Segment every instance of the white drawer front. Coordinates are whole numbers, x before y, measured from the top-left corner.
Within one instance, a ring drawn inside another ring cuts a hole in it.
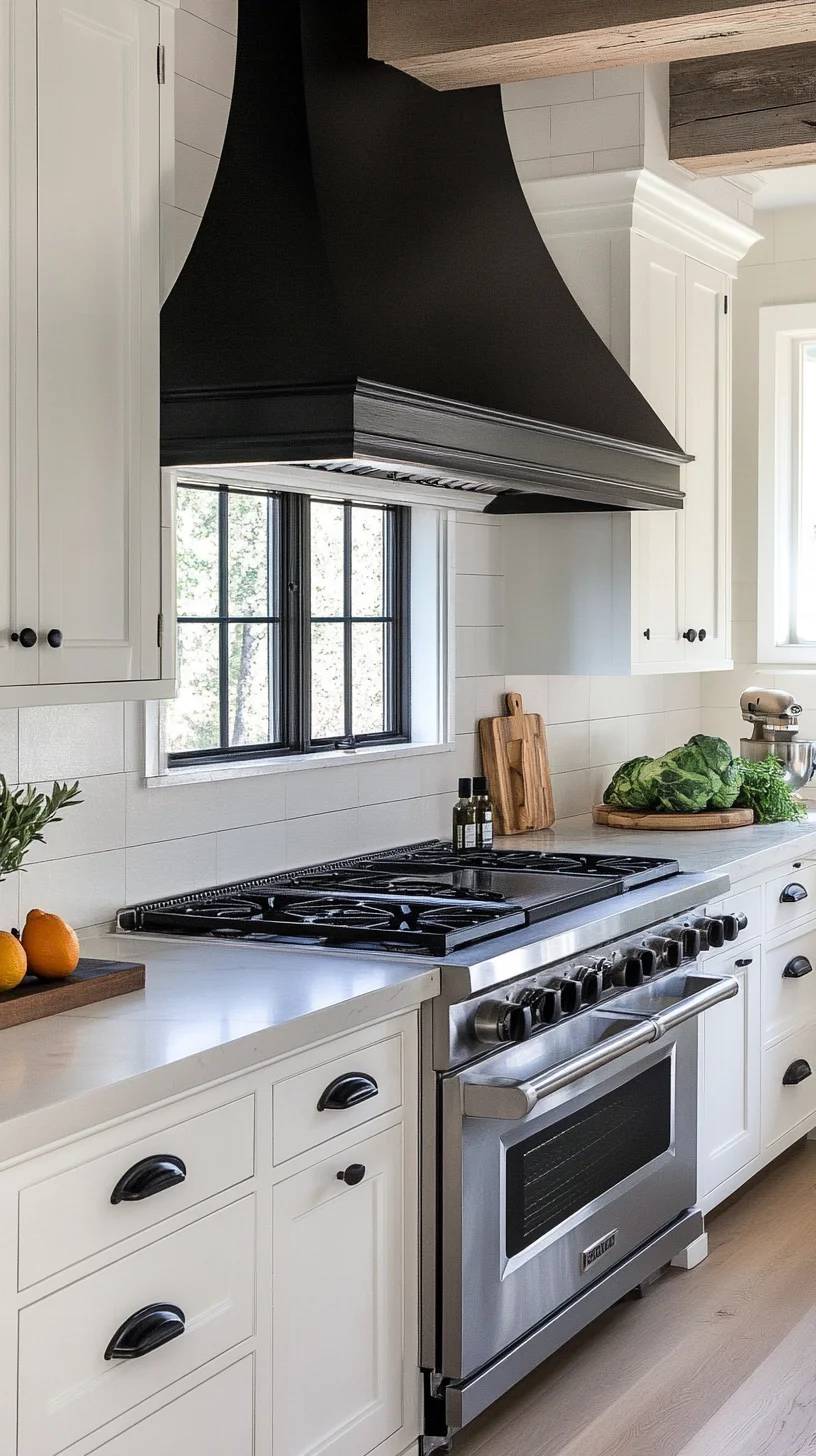
[[[253,1379],[251,1355],[210,1379],[109,1442],[93,1448],[93,1456],[175,1456],[188,1452],[195,1456],[253,1456]]]
[[[763,964],[763,1035],[766,1042],[793,1032],[811,1019],[816,1019],[816,928],[807,927],[765,952]]]
[[[19,1319],[19,1456],[50,1456],[93,1432],[252,1335],[254,1326],[255,1222],[254,1197],[246,1197],[22,1310]],[[181,1336],[140,1358],[104,1360],[110,1339],[132,1314],[158,1303],[182,1309],[187,1327]],[[185,1442],[183,1449],[195,1450],[195,1443]]]
[[[114,1152],[90,1160],[20,1192],[19,1287],[23,1289],[87,1257],[101,1251],[253,1176],[254,1168],[254,1098],[247,1097],[127,1145]],[[131,1177],[129,1191],[148,1194],[134,1202],[124,1198],[112,1205],[111,1196],[125,1174],[149,1158],[150,1163]],[[147,1191],[166,1179],[168,1173],[183,1180],[154,1192]],[[181,1160],[181,1170],[167,1159]]]
[[[332,1061],[299,1074],[276,1084],[273,1094],[274,1163],[281,1163],[402,1105],[403,1093],[402,1058],[402,1037],[398,1034],[376,1044],[352,1051]],[[320,1111],[318,1105],[332,1084],[336,1085],[335,1100],[343,1101],[347,1094],[354,1095],[355,1087],[348,1079],[355,1077],[367,1078],[377,1088],[376,1093],[347,1107],[326,1107]]]
[[[766,1149],[803,1121],[816,1115],[816,1025],[799,1031],[765,1051],[763,1077],[763,1141]],[[784,1085],[785,1074],[800,1061],[805,1061],[813,1073],[794,1085]]]
[[[816,915],[816,863],[795,860],[784,873],[766,885],[765,926],[768,933],[799,921],[808,916]]]
[[[745,914],[748,923],[746,930],[741,933],[741,940],[753,939],[761,935],[763,927],[763,893],[761,885],[751,889],[734,891],[718,903],[721,911],[728,914]]]

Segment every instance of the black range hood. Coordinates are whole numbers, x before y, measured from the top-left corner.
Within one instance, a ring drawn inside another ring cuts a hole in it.
[[[208,207],[185,266],[162,311],[162,462],[179,466],[278,462],[487,493],[493,512],[680,507],[681,449],[586,320],[555,268],[525,201],[508,144],[499,88],[439,93],[367,56],[366,0],[240,0],[234,95],[223,153]]]

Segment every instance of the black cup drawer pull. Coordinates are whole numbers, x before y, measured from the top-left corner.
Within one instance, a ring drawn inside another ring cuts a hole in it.
[[[111,1195],[111,1204],[141,1201],[184,1182],[187,1175],[186,1166],[182,1159],[174,1155],[154,1155],[138,1161],[118,1181]]]
[[[785,904],[791,904],[799,902],[807,898],[808,893],[804,886],[797,882],[792,882],[784,888],[780,896],[780,903]]]
[[[811,973],[813,969],[812,965],[808,958],[803,956],[797,956],[787,963],[782,973],[783,978],[800,978]]]
[[[177,1305],[160,1303],[147,1306],[131,1315],[114,1334],[105,1351],[104,1360],[128,1360],[141,1358],[185,1333],[185,1315]]]
[[[792,1086],[797,1085],[808,1078],[812,1075],[812,1070],[808,1062],[804,1059],[800,1058],[791,1063],[784,1074],[783,1081],[783,1086]]]
[[[317,1105],[317,1111],[332,1110],[348,1110],[378,1095],[379,1089],[376,1080],[366,1073],[345,1073],[334,1079],[323,1091]]]

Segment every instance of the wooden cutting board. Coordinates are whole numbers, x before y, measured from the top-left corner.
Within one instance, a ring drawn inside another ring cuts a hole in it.
[[[145,988],[145,965],[90,959],[81,959],[75,972],[65,979],[45,981],[28,974],[14,990],[0,993],[0,1030],[50,1016],[63,1011],[94,1003]]]
[[[746,827],[754,822],[753,812],[749,807],[719,811],[705,811],[698,813],[666,813],[643,811],[630,811],[598,805],[593,808],[593,820],[597,824],[620,829],[645,830],[698,831]]]
[[[555,818],[544,723],[540,715],[524,713],[521,694],[511,692],[506,695],[508,716],[481,719],[479,727],[483,769],[489,780],[494,812],[494,829],[497,834],[512,834],[551,827]]]

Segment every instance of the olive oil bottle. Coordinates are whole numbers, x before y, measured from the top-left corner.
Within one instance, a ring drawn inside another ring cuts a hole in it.
[[[452,841],[454,852],[460,852],[475,849],[477,845],[477,810],[472,794],[472,781],[468,778],[459,778],[459,798],[453,809],[452,822]]]
[[[476,809],[476,847],[480,849],[491,849],[493,845],[493,808],[489,793],[489,781],[485,776],[473,778],[473,797]]]

